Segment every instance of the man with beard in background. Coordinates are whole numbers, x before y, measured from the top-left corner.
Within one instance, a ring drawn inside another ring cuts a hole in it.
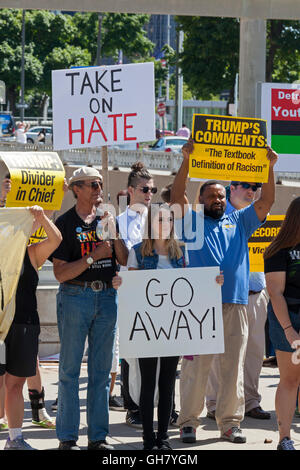
[[[204,243],[201,249],[189,250],[189,267],[219,266],[224,275],[224,284],[222,288],[222,304],[224,331],[225,352],[219,356],[220,366],[218,376],[219,387],[215,415],[221,438],[236,443],[243,443],[247,441],[240,428],[240,423],[244,417],[245,405],[243,378],[243,371],[248,335],[248,322],[246,309],[249,291],[249,269],[248,238],[264,221],[274,202],[275,197],[274,166],[278,157],[269,147],[267,155],[270,163],[268,183],[263,184],[260,198],[252,205],[226,215],[226,190],[218,181],[207,181],[200,189],[199,201],[204,207]],[[182,360],[180,383],[180,399],[181,409],[178,421],[182,442],[196,442],[196,430],[204,405],[207,382],[214,354],[189,357]],[[182,147],[183,162],[174,180],[171,193],[171,204],[181,204],[184,217],[184,239],[191,240],[192,222],[195,214],[192,210],[184,211],[186,183],[189,169],[189,159],[193,149],[193,141],[191,140]]]

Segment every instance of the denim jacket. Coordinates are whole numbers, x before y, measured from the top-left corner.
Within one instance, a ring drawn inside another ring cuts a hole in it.
[[[137,244],[133,247],[135,251],[137,261],[139,269],[157,269],[158,262],[159,258],[159,255],[153,249],[153,256],[147,256],[143,257],[141,254],[141,248],[142,242]],[[180,247],[182,251],[182,257],[178,259],[172,258],[174,259],[170,259],[170,262],[173,268],[182,268],[186,267],[184,252],[185,254],[185,250],[184,246],[183,245],[182,247]]]

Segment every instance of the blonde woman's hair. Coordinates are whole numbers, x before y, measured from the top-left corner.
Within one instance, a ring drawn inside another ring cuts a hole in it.
[[[155,239],[152,238],[152,223],[156,215],[163,209],[168,210],[172,215],[172,212],[168,204],[152,204],[148,211],[147,220],[145,227],[144,235],[141,247],[141,254],[143,257],[148,256],[153,256],[153,252]],[[181,248],[181,246],[184,246],[184,243],[178,241],[175,237],[174,226],[174,222],[173,222],[169,237],[166,241],[166,246],[169,258],[172,259],[180,259],[183,255]]]

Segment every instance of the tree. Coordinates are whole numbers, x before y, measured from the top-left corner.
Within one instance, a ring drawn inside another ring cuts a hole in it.
[[[230,90],[230,98],[233,99],[233,94],[235,79],[239,64],[239,20],[232,18],[188,17],[179,15],[176,19],[179,29],[184,30],[184,51],[179,58],[185,81],[194,95],[199,99],[208,99],[226,89]],[[267,24],[267,46],[266,69],[266,80],[269,81],[290,83],[299,78],[300,66],[300,21],[270,20]]]
[[[267,50],[266,73],[266,82],[286,82],[291,83],[299,78],[300,70],[300,28],[299,21],[273,20],[267,22]]]
[[[238,68],[239,40],[239,25],[238,20],[231,18],[221,18],[183,17],[182,16],[175,18],[179,29],[184,30],[184,50],[179,59],[184,79],[192,93],[199,99],[210,99],[212,94],[216,94],[225,89],[229,89],[233,93],[235,78]]]
[[[144,27],[149,20],[149,15],[135,14],[107,13],[103,13],[102,18],[102,26],[101,49],[102,57],[112,57],[116,62],[119,50],[122,50],[124,55],[131,61],[138,60],[145,57],[149,57],[153,49],[154,45],[147,37]],[[74,44],[84,48],[88,49],[91,54],[93,64],[95,64],[97,48],[98,20],[98,13],[76,13],[73,18],[74,23],[78,32]]]

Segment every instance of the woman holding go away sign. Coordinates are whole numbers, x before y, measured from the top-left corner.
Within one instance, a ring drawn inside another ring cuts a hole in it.
[[[171,450],[167,433],[173,401],[173,394],[179,357],[160,357],[140,358],[139,363],[141,378],[140,409],[142,418],[144,450],[160,449]],[[143,241],[132,248],[129,254],[127,266],[128,270],[184,268],[187,264],[184,244],[175,239],[174,232],[174,219],[173,214],[167,204],[152,205],[148,213],[148,222],[146,226]],[[156,372],[159,358],[160,360],[160,369],[158,381],[159,394],[158,411],[158,425],[157,434],[154,433],[153,419],[154,409],[154,398],[156,379]],[[121,284],[122,280],[120,276],[116,276],[113,280],[113,287],[117,289]],[[215,278],[219,284],[223,284],[223,274]]]

